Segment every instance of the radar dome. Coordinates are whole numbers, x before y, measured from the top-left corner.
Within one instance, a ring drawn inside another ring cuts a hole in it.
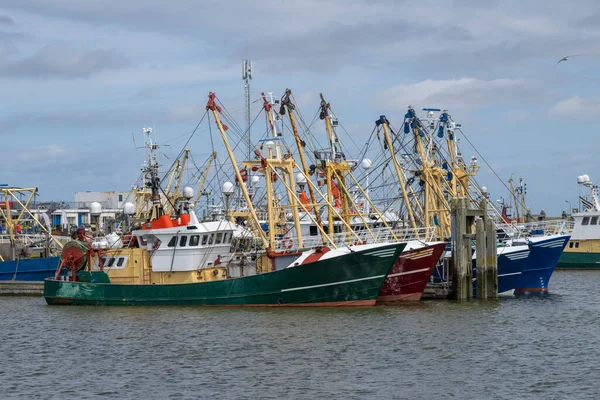
[[[584,173],[583,178],[585,183],[590,182],[590,178],[589,175],[585,174]]]
[[[188,186],[186,186],[185,188],[184,186],[182,193],[183,193],[183,197],[189,200],[190,199],[194,197],[194,189]]]
[[[363,169],[368,169],[372,168],[372,162],[371,160],[366,158],[367,159],[363,159],[361,164]]]
[[[258,183],[260,181],[260,177],[257,175],[253,175],[251,181],[252,179],[252,183]]]
[[[126,202],[123,206],[123,213],[127,215],[131,215],[135,213],[135,206],[134,204],[130,202]]]
[[[298,173],[296,176],[296,183],[299,184],[306,184],[307,182],[307,180],[303,173]]]
[[[580,184],[584,183],[584,179],[583,175],[581,175],[577,177],[577,183]]]
[[[222,186],[222,191],[224,195],[228,196],[234,193],[234,184],[231,182],[224,182]]]
[[[90,205],[90,213],[93,215],[100,215],[102,211],[102,207],[100,203],[96,202],[92,202]]]

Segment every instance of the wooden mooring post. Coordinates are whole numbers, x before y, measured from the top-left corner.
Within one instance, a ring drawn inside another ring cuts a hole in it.
[[[479,209],[469,208],[469,201],[465,198],[452,199],[451,205],[452,225],[452,257],[451,264],[452,288],[450,297],[459,300],[473,299],[472,246],[473,234],[472,229],[475,225],[476,255],[476,290],[478,299],[497,299],[497,269],[496,236],[495,223],[487,216],[487,200],[482,198]]]

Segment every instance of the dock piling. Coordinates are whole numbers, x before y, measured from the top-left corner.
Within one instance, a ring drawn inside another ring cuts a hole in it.
[[[495,223],[487,216],[487,198],[482,198],[479,208],[470,208],[468,199],[464,198],[452,199],[451,205],[452,225],[452,258],[451,263],[452,289],[449,297],[458,300],[467,300],[473,298],[473,287],[472,240],[476,239],[476,287],[478,299],[497,299],[497,264]],[[475,225],[475,232],[471,231]]]

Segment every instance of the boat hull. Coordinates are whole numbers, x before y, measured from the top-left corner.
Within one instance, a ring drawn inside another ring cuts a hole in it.
[[[48,257],[44,258],[39,258],[23,259],[0,262],[0,281],[10,280],[25,281],[42,281],[50,277],[54,277],[60,261],[60,257]]]
[[[531,238],[528,243],[530,249],[530,253],[525,267],[520,277],[518,285],[515,289],[515,294],[543,294],[548,292],[549,281],[563,251],[570,238],[568,235],[551,236],[536,238]]]
[[[557,264],[556,269],[575,270],[596,270],[600,269],[600,253],[588,253],[578,252],[564,251],[561,255]]]
[[[402,254],[395,263],[384,283],[376,303],[383,304],[388,304],[397,302],[412,301],[419,301],[435,267],[446,247],[446,243],[436,243],[438,244],[428,245],[421,248],[407,251]]]
[[[526,267],[528,258],[530,253],[528,246],[518,246],[510,248],[510,252],[499,251],[497,260],[498,270],[498,294],[507,293],[512,294],[519,285],[523,271]],[[474,277],[476,273],[474,268]],[[474,284],[474,288],[476,288],[476,284]]]
[[[199,283],[175,284],[126,284],[75,282],[48,279],[44,281],[44,297],[49,305],[187,305],[220,306],[365,306],[374,305],[386,277],[405,245],[401,243],[377,247],[372,249],[352,252],[348,254],[258,275]]]

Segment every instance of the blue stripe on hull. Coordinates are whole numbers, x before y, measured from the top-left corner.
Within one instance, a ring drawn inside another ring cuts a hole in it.
[[[552,236],[545,240],[533,241],[529,242],[530,253],[527,262],[520,280],[514,294],[542,294],[547,292],[550,278],[566,245],[571,236],[562,235],[564,236]]]
[[[25,259],[10,261],[0,262],[0,280],[37,281],[42,281],[49,277],[54,277],[60,261],[60,257],[50,257],[46,258],[41,258]]]

